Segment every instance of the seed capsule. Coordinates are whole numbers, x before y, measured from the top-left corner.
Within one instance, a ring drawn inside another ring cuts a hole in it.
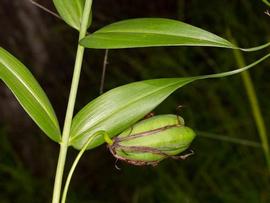
[[[186,150],[196,136],[193,130],[189,128],[184,126],[184,119],[177,115],[172,115],[162,115],[156,116],[143,120],[126,130],[118,136],[114,138],[112,143],[109,147],[110,151],[117,159],[125,161],[131,164],[138,165],[156,165],[162,160],[168,157],[177,158],[184,158],[188,155],[179,156],[175,156],[178,154]]]

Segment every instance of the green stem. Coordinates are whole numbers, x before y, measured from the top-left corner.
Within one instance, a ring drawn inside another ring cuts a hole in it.
[[[262,114],[255,90],[254,86],[253,85],[252,80],[248,71],[241,72],[241,76],[247,93],[252,110],[253,115],[257,128],[260,137],[261,143],[266,161],[269,170],[270,172],[270,159],[269,142],[267,136],[267,132]],[[234,55],[237,63],[239,67],[241,67],[245,66],[245,62],[243,57],[239,50],[234,50]]]
[[[66,181],[63,192],[62,196],[61,203],[65,203],[66,201],[67,194],[71,179],[77,165],[80,159],[86,150],[88,146],[94,139],[95,138],[99,135],[103,134],[105,140],[105,136],[108,137],[107,133],[104,131],[99,131],[97,132],[91,136],[90,137],[86,143],[84,144],[82,149],[81,149],[73,163],[68,175]]]
[[[71,87],[68,103],[65,120],[64,125],[62,137],[62,140],[60,144],[60,150],[57,167],[56,172],[54,187],[52,203],[59,203],[60,201],[61,189],[64,169],[68,146],[69,142],[70,130],[73,114],[76,98],[78,87],[83,58],[84,52],[84,47],[78,45],[75,64],[74,69]],[[86,0],[83,13],[81,26],[79,36],[79,40],[80,40],[85,37],[87,31],[88,23],[89,18],[92,4],[92,0]]]

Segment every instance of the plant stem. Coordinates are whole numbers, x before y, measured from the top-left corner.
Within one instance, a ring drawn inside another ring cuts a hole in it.
[[[252,110],[254,119],[257,127],[258,132],[260,137],[261,143],[266,161],[268,168],[269,172],[270,170],[270,157],[269,142],[267,136],[267,132],[262,114],[255,90],[254,86],[253,85],[252,80],[248,71],[245,71],[241,73],[241,75],[247,94]],[[245,62],[243,57],[239,50],[234,50],[234,55],[237,63],[239,67],[241,67],[245,66]]]
[[[59,203],[60,201],[61,189],[64,169],[67,152],[69,141],[71,122],[72,122],[73,114],[76,98],[78,87],[83,58],[84,53],[84,49],[85,48],[80,45],[78,45],[75,64],[74,69],[71,87],[68,103],[65,120],[64,125],[62,137],[62,140],[60,144],[60,150],[57,167],[56,172],[54,187],[52,203]],[[85,4],[82,18],[80,31],[79,36],[79,40],[81,40],[86,35],[91,8],[92,4],[92,0],[86,0]]]
[[[108,54],[109,50],[107,48],[105,51],[104,61],[103,62],[102,74],[100,88],[100,95],[103,94],[104,88],[105,78],[106,74],[106,70],[108,63]]]
[[[62,196],[61,203],[65,203],[66,201],[67,194],[71,179],[77,165],[80,159],[86,150],[88,146],[97,136],[102,134],[107,137],[109,137],[107,133],[104,131],[99,131],[93,134],[93,135],[89,137],[88,141],[85,143],[80,151],[77,156],[73,163],[68,175],[66,181],[63,192]]]

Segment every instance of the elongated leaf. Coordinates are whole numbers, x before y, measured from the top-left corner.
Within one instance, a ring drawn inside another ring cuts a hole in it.
[[[232,43],[216,35],[199,28],[190,25],[179,21],[169,19],[157,18],[143,18],[139,19],[135,19],[120,21],[104,27],[83,39],[81,42],[82,45],[89,48],[104,49],[127,48],[142,47],[165,46],[179,46],[183,45],[188,46],[205,46],[222,47],[231,48],[235,47]]]
[[[121,86],[111,90],[97,98],[84,107],[74,118],[71,129],[70,145],[78,149],[81,149],[85,142],[96,132],[102,130],[107,132],[112,137],[118,134],[142,118],[168,97],[172,93],[179,88],[196,80],[211,78],[217,78],[237,74],[254,66],[269,57],[270,57],[270,53],[264,57],[244,68],[222,73],[183,78],[170,78],[149,80],[127,84],[128,85]],[[101,136],[95,139],[88,148],[93,148],[105,142]]]
[[[270,42],[256,47],[248,48],[243,48],[237,47],[227,40],[209,32],[194,26],[179,21],[161,18],[140,18],[136,19],[133,19],[117,22],[104,27],[90,35],[89,35],[80,41],[80,44],[88,48],[101,49],[112,49],[129,48],[146,47],[169,46],[199,46],[218,47],[238,49],[247,52],[260,50],[270,46]]]
[[[57,119],[53,109],[46,95],[42,89],[29,70],[19,61],[7,51],[0,47],[0,78],[8,87],[13,93],[19,102],[30,116],[43,131],[54,141],[59,142],[61,138],[61,136]]]
[[[83,14],[83,10],[85,2],[85,0],[53,0],[55,6],[58,12],[65,22],[72,27],[78,30],[80,29],[81,19]],[[89,22],[89,26],[90,26],[92,18],[92,13]]]

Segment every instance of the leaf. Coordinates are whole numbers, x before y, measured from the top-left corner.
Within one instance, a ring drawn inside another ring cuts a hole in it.
[[[80,44],[88,48],[101,49],[110,49],[131,48],[146,47],[169,46],[198,46],[219,47],[237,49],[247,52],[256,51],[263,49],[270,46],[270,42],[256,47],[246,48],[241,48],[236,46],[229,41],[209,32],[194,26],[176,20],[161,18],[140,18],[136,19],[124,20],[104,27],[81,40]]]
[[[270,53],[255,62],[243,68],[227,72],[215,74],[192,77],[180,78],[169,78],[149,80],[131,83],[111,90],[95,99],[83,108],[73,119],[71,130],[70,145],[77,149],[81,149],[82,147],[91,136],[98,131],[106,131],[109,135],[111,137],[115,136],[135,123],[151,111],[163,101],[172,93],[179,88],[196,80],[211,78],[217,78],[237,74],[254,66],[269,57],[270,57]],[[105,141],[102,136],[100,136],[95,138],[93,142],[88,147],[89,150],[101,144]]]
[[[169,19],[159,18],[140,18],[134,19],[126,20],[114,23],[110,25],[104,27],[90,35],[81,40],[81,44],[87,48],[104,49],[130,48],[139,47],[170,46],[207,46],[218,47],[235,48],[235,46],[230,42],[216,35],[199,28],[190,25],[179,21]]]
[[[83,9],[85,4],[85,0],[53,0],[55,6],[58,12],[65,22],[72,27],[78,30],[80,30],[80,26],[83,13]],[[89,20],[88,26],[90,26],[92,19],[92,13]]]
[[[270,2],[267,0],[262,0],[266,5],[270,6]]]
[[[61,139],[61,135],[58,122],[56,116],[52,107],[46,95],[42,89],[29,70],[18,60],[7,51],[0,47],[0,78],[8,87],[13,93],[19,102],[25,110],[41,129],[53,140],[59,143]]]

